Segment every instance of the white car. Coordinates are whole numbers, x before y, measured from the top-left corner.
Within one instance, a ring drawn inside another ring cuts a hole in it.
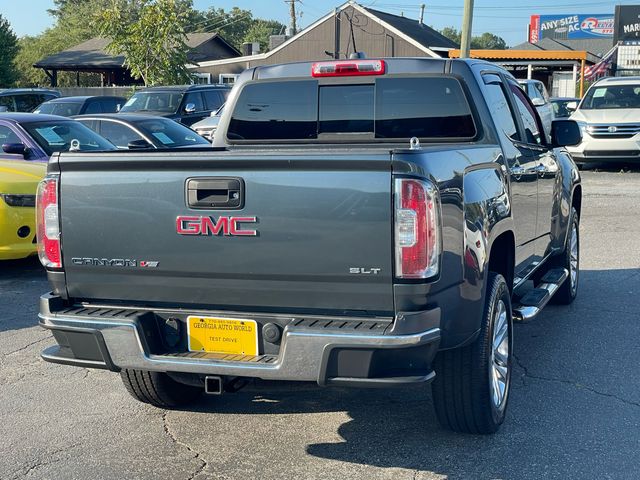
[[[567,148],[576,162],[582,164],[589,162],[640,162],[640,77],[612,77],[602,79],[591,86],[570,119],[575,121],[580,125],[583,137],[583,141],[579,145]]]
[[[541,119],[547,137],[550,138],[552,122],[554,119],[554,111],[549,95],[545,86],[541,81],[529,79],[530,80],[518,80],[518,82],[527,94],[536,108]]]

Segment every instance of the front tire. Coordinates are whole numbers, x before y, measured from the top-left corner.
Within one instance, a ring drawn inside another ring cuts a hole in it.
[[[579,232],[579,217],[576,209],[572,207],[571,216],[569,221],[567,243],[563,252],[553,259],[553,265],[566,269],[569,273],[569,275],[552,298],[552,303],[563,305],[569,305],[574,301],[577,295],[579,278],[579,249],[580,245]]]
[[[120,373],[123,383],[129,394],[137,400],[160,408],[177,408],[191,403],[197,399],[201,394],[203,389],[193,386],[180,383],[171,378],[167,373],[139,370],[127,369],[123,369]]]
[[[478,338],[471,344],[465,347],[440,352],[435,359],[436,377],[432,385],[433,399],[437,417],[442,426],[457,432],[477,434],[488,434],[496,432],[504,420],[509,397],[512,365],[513,333],[510,292],[503,276],[494,272],[489,272],[487,290],[481,328]]]

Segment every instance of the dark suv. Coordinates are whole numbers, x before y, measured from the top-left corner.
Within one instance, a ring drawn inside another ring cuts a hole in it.
[[[41,104],[33,113],[39,113],[57,115],[68,117],[76,115],[103,113],[116,113],[126,103],[126,98],[114,96],[75,96],[71,97],[65,97],[52,99]]]
[[[142,90],[134,94],[121,109],[121,113],[144,113],[162,116],[173,119],[188,126],[204,118],[210,116],[211,112],[217,110],[225,101],[232,87],[225,85],[190,85],[186,86],[152,87]]]
[[[0,90],[0,111],[19,112],[31,112],[42,103],[49,100],[60,97],[60,93],[55,90],[35,88],[32,89],[26,88],[20,89],[8,89]]]

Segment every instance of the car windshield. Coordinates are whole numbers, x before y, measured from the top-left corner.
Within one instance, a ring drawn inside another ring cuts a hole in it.
[[[175,113],[178,109],[182,99],[183,92],[140,92],[133,95],[120,110],[122,112],[140,112],[151,111],[167,113]]]
[[[21,125],[49,156],[56,152],[64,152],[68,151],[72,148],[84,151],[113,150],[117,148],[114,145],[85,126],[75,121],[50,121],[27,123]]]
[[[581,110],[596,109],[623,109],[640,108],[640,85],[611,85],[609,86],[595,86],[589,89],[580,107]]]
[[[33,113],[47,114],[51,114],[69,117],[75,115],[79,114],[83,103],[73,102],[47,102],[40,105]]]
[[[208,141],[190,129],[174,121],[160,118],[156,120],[154,119],[136,121],[135,126],[146,136],[151,139],[158,147],[165,148],[170,148],[200,145],[210,145]]]

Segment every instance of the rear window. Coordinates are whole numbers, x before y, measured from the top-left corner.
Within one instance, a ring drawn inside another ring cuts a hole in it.
[[[413,137],[428,139],[469,139],[475,137],[476,131],[469,105],[458,81],[450,77],[412,77],[408,78],[377,78],[374,83],[342,85],[320,85],[314,80],[257,83],[246,85],[241,92],[230,122],[227,134],[229,140],[297,140],[332,139],[347,135],[350,139],[405,139]]]

